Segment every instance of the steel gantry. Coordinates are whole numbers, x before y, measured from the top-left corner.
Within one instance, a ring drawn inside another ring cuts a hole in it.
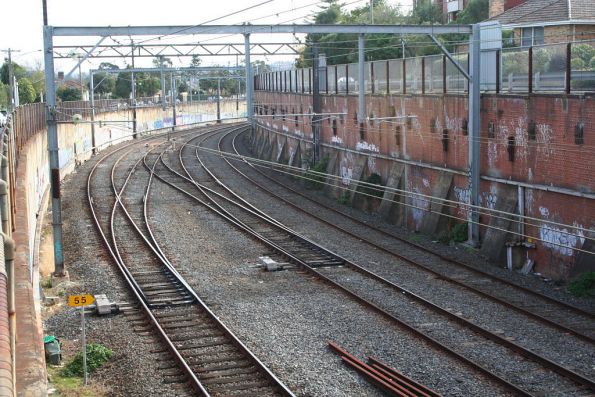
[[[172,44],[161,42],[151,42],[165,37],[199,35],[243,35],[244,42],[247,118],[254,123],[253,104],[253,73],[251,65],[251,55],[277,55],[290,53],[295,54],[297,45],[293,43],[261,43],[251,42],[251,36],[263,34],[269,37],[273,34],[334,34],[344,33],[358,35],[358,61],[361,81],[363,82],[364,42],[365,35],[376,34],[415,35],[427,35],[433,38],[440,34],[463,34],[469,37],[470,56],[468,73],[463,73],[469,81],[469,151],[470,203],[469,236],[472,243],[479,244],[479,205],[480,93],[480,31],[478,25],[314,25],[298,24],[258,25],[245,24],[241,25],[147,26],[65,27],[43,26],[44,46],[48,142],[52,199],[54,248],[57,275],[64,273],[64,262],[62,246],[62,237],[56,109],[56,93],[54,69],[54,58],[70,58],[73,51],[81,51],[83,55],[79,62],[92,58],[141,56],[149,57],[164,56],[180,57],[197,55],[202,56],[241,55],[241,43],[206,44],[201,42]],[[94,44],[53,45],[55,37],[94,37],[99,40]],[[358,121],[365,121],[366,109],[364,90],[359,90],[358,103]],[[458,69],[463,69],[440,43],[435,42]],[[130,45],[122,44],[118,39],[131,41]],[[103,43],[109,37],[115,44]]]

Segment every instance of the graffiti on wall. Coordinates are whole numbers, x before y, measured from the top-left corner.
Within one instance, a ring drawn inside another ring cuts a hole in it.
[[[578,229],[569,232],[567,228],[560,228],[547,224],[542,224],[539,228],[540,238],[545,246],[562,255],[568,256],[572,256],[574,252],[573,248],[581,248],[585,239],[582,230]],[[576,222],[572,225],[578,228],[582,228],[582,225],[578,225]]]
[[[339,166],[339,172],[343,185],[350,185],[351,180],[353,175],[354,159],[352,153],[346,153],[341,160]]]
[[[361,151],[380,152],[380,150],[376,145],[369,143],[365,141],[361,141],[356,144],[356,150]]]
[[[581,248],[584,243],[585,239],[583,231],[583,226],[574,221],[571,229],[559,227],[549,223],[542,222],[539,228],[539,237],[542,241],[542,245],[563,256],[574,256],[574,248]],[[546,206],[539,206],[539,212],[544,219],[550,218],[551,212]]]

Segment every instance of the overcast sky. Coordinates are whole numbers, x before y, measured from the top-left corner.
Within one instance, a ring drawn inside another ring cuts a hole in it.
[[[97,1],[78,0],[47,0],[49,24],[55,26],[92,26],[163,25],[195,25],[204,23],[255,5],[253,9],[212,22],[214,24],[240,24],[246,22],[257,24],[303,23],[309,15],[319,9],[315,0],[218,0],[211,1],[199,0],[104,0]],[[0,22],[0,49],[12,48],[22,51],[13,55],[14,62],[32,66],[36,64],[42,65],[42,0],[2,0],[2,22]],[[70,61],[56,61],[56,69],[66,69],[72,67],[77,63]],[[348,9],[364,5],[369,1],[363,0],[342,0],[349,4]],[[225,63],[234,61],[213,58],[203,58],[203,64]],[[405,12],[409,11],[410,0],[388,0],[393,4],[403,3]],[[292,36],[283,38],[274,36],[273,41],[292,41]],[[242,36],[225,39],[232,42],[242,42]],[[188,63],[189,59],[173,59],[175,64]],[[84,69],[97,66],[97,62],[86,62]],[[124,67],[124,61],[115,61],[120,67]],[[269,62],[280,60],[270,56]],[[148,61],[136,66],[147,66]]]

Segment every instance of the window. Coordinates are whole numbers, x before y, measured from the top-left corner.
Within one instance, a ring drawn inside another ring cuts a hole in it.
[[[527,47],[544,44],[544,27],[526,27],[521,30],[521,47]]]

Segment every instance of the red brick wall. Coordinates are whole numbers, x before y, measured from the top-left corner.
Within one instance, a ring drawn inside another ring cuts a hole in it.
[[[528,251],[529,257],[536,261],[536,270],[551,277],[565,278],[571,275],[577,252],[565,246],[581,248],[585,240],[563,233],[582,234],[580,228],[595,228],[595,200],[544,190],[554,188],[561,188],[593,195],[595,191],[594,135],[595,98],[575,96],[564,97],[547,95],[515,96],[483,95],[481,106],[481,173],[483,177],[499,178],[501,182],[482,180],[480,197],[482,206],[495,209],[505,198],[516,200],[517,187],[506,185],[507,180],[526,184],[524,204],[527,216],[538,219],[526,221],[526,234],[536,239],[537,249]],[[356,120],[357,96],[323,96],[323,112],[330,115],[323,122],[321,142],[389,157],[420,162],[430,166],[447,168],[457,172],[448,198],[463,203],[468,193],[468,180],[466,176],[468,152],[468,137],[464,128],[467,118],[467,97],[457,95],[366,96],[367,117],[373,118],[413,116],[407,119],[395,119],[365,123],[364,137],[360,138],[360,127]],[[256,103],[265,103],[279,115],[282,107],[288,112],[311,112],[311,96],[307,95],[256,92]],[[407,190],[430,195],[440,171],[428,167],[409,165],[408,170]],[[263,118],[274,129],[311,138],[312,134],[308,116],[299,116],[297,128],[293,119],[284,122],[280,119]],[[372,163],[373,170],[386,180],[393,161],[377,157]],[[418,229],[424,214],[424,210],[412,209],[408,212],[407,224],[412,229]],[[583,143],[575,143],[575,128],[578,123],[583,123]],[[465,220],[466,210],[460,206],[449,209],[450,214]],[[509,160],[508,137],[514,137],[514,161]],[[332,119],[337,119],[337,136],[333,136]],[[482,223],[489,224],[491,218],[485,214],[481,218]],[[396,135],[397,125],[402,130],[398,146]],[[415,205],[424,208],[428,203],[418,199]],[[529,136],[529,126],[534,124],[535,137]],[[443,146],[443,131],[446,130],[447,152]],[[571,226],[558,226],[544,221],[556,222]],[[348,113],[345,115],[335,115],[331,113]],[[482,227],[482,237],[487,229]]]

